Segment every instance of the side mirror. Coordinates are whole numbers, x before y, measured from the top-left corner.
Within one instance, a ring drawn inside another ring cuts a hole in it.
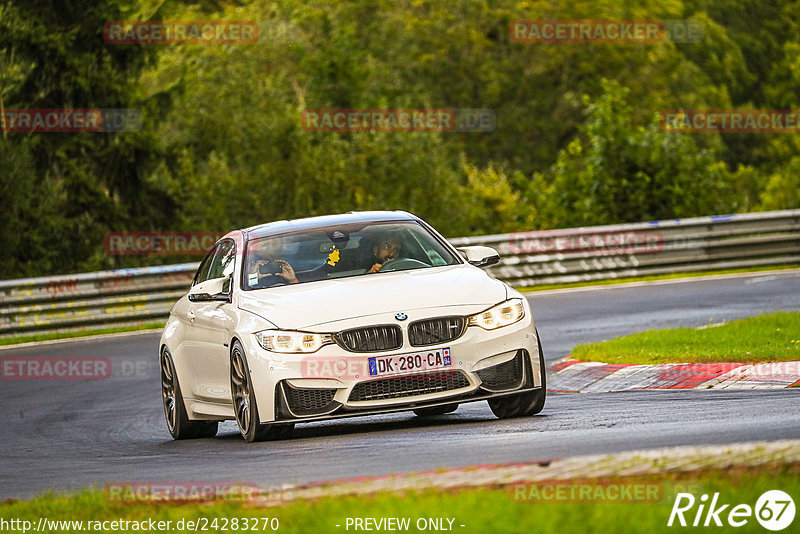
[[[230,281],[230,277],[221,277],[207,280],[195,285],[190,289],[188,297],[190,301],[196,302],[199,301],[230,301],[231,296],[230,292],[224,292],[225,284]]]
[[[501,260],[499,254],[494,248],[483,246],[468,246],[466,247],[461,247],[457,249],[467,261],[471,265],[482,268],[496,264]]]

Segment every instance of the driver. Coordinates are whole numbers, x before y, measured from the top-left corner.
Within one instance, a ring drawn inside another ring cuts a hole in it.
[[[383,264],[390,260],[397,259],[402,249],[401,243],[394,236],[387,236],[376,244],[373,248],[372,251],[374,259],[374,263],[371,268],[366,272],[371,273],[375,273],[380,271],[383,266]]]

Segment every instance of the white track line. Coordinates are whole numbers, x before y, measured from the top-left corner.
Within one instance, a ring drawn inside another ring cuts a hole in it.
[[[612,284],[583,286],[571,288],[564,288],[545,290],[521,291],[526,297],[531,296],[546,295],[584,291],[588,291],[648,286],[673,284],[691,282],[720,280],[753,277],[759,277],[768,275],[774,278],[776,274],[788,274],[796,276],[800,273],[800,269],[786,269],[782,270],[776,270],[745,273],[737,273],[714,275],[689,277],[661,280],[643,281]]]
[[[145,330],[140,330],[125,332],[102,334],[51,340],[37,341],[8,345],[0,346],[0,350],[14,349],[35,346],[50,345],[54,344],[93,340],[144,334],[150,334],[162,331],[164,329],[149,329]]]

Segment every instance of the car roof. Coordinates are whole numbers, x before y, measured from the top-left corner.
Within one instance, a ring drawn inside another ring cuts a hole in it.
[[[360,223],[399,221],[414,221],[419,220],[413,215],[404,211],[373,211],[351,212],[340,214],[320,216],[288,220],[282,220],[249,227],[241,230],[247,240],[266,236],[333,226]]]

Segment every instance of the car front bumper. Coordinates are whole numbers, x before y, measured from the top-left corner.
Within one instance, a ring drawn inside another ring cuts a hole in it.
[[[403,345],[400,349],[383,352],[357,353],[348,351],[338,345],[329,345],[312,354],[303,355],[270,353],[258,345],[253,335],[245,343],[261,422],[292,421],[297,422],[394,412],[453,403],[463,403],[512,394],[541,387],[540,349],[530,310],[526,302],[526,316],[517,323],[494,330],[485,330],[477,326],[469,326],[460,337],[449,342],[423,347],[410,347],[405,329]],[[448,348],[452,364],[446,367],[386,376],[370,376],[368,358],[442,351]],[[381,324],[380,317],[374,324]]]

